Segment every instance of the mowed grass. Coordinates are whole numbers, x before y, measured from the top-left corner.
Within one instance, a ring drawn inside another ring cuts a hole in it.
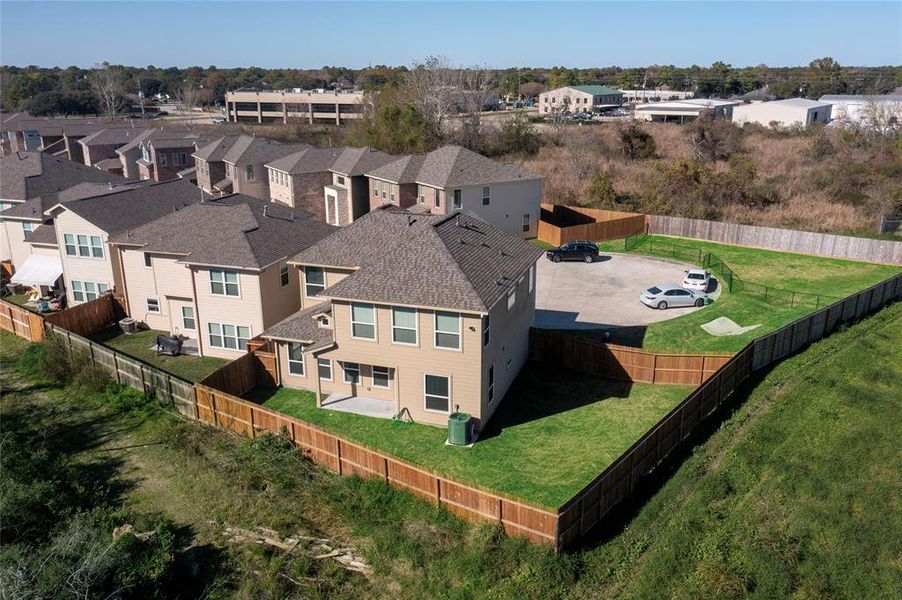
[[[111,348],[148,363],[172,374],[192,382],[200,381],[226,364],[227,360],[217,358],[181,355],[175,356],[157,356],[154,346],[156,337],[160,335],[169,335],[165,332],[153,330],[142,330],[126,336],[118,326],[111,326],[90,336],[93,341],[101,343]]]
[[[459,480],[508,494],[551,508],[559,507],[615,460],[655,423],[688,395],[692,388],[680,386],[657,386],[616,382],[573,372],[567,372],[528,363],[478,440],[470,449],[445,445],[446,429],[418,424],[406,424],[317,408],[313,392],[280,388],[272,395],[264,389],[257,397],[268,408],[293,416],[374,448]]]
[[[724,287],[718,300],[708,307],[681,317],[648,325],[641,346],[650,351],[683,352],[736,352],[755,338],[802,317],[818,308],[864,289],[902,271],[897,267],[733,246],[689,239],[660,236],[645,236],[644,242],[630,252],[672,258],[667,245],[680,245],[676,259],[691,262],[697,251],[714,253],[727,263],[747,285],[745,290],[741,289],[731,292]],[[699,327],[719,317],[727,317],[742,326],[761,324],[758,328],[738,336],[712,336]],[[811,296],[798,296],[794,299],[785,293],[771,292],[767,298],[751,284],[766,285],[785,290],[833,297],[817,299]],[[600,250],[610,252],[624,252],[624,240],[612,240],[599,243]]]

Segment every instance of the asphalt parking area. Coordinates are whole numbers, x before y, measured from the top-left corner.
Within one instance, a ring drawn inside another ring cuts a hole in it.
[[[535,327],[549,329],[592,329],[642,325],[672,319],[700,309],[695,307],[673,308],[658,310],[647,307],[638,300],[640,292],[654,285],[665,284],[680,284],[686,270],[695,265],[660,259],[624,254],[610,254],[602,253],[596,262],[588,264],[581,262],[566,262],[554,263],[543,257],[537,264],[537,285]]]

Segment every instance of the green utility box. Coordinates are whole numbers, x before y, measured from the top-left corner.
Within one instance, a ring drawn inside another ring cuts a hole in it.
[[[471,415],[464,413],[456,413],[450,415],[448,421],[448,440],[450,444],[464,446],[470,443],[469,435]]]

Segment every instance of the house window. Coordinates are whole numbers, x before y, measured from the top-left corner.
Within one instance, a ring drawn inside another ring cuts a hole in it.
[[[193,306],[183,306],[181,309],[182,323],[183,329],[192,331],[196,329],[196,324]]]
[[[64,242],[66,255],[71,256],[75,256],[77,253],[74,235],[70,234],[64,234]]]
[[[516,303],[516,285],[508,292],[507,301],[507,308],[509,312],[515,305]]]
[[[535,281],[535,265],[532,265],[528,271],[529,285],[528,289],[530,294],[534,291]]]
[[[530,215],[527,213],[522,215],[522,232],[529,232],[531,228],[531,220]]]
[[[332,372],[332,361],[329,359],[318,358],[318,373],[320,380],[331,381],[333,377]]]
[[[393,342],[398,343],[416,345],[418,341],[417,314],[417,310],[412,308],[396,307],[392,307],[392,330]]]
[[[73,298],[75,302],[84,302],[85,298],[83,289],[82,282],[78,281],[72,281],[71,284]]]
[[[351,334],[353,338],[376,340],[376,325],[375,306],[371,304],[352,303],[350,308],[351,310],[351,321],[352,329]]]
[[[161,152],[159,155],[159,162],[161,167],[163,167],[167,166],[167,154]]]
[[[337,185],[344,186],[345,184],[345,179],[343,176],[337,175],[336,178]]]
[[[372,368],[373,386],[379,388],[389,388],[389,371],[388,367],[374,366]]]
[[[215,270],[209,270],[210,277],[211,293],[215,295],[235,296],[239,296],[239,290],[238,275],[235,271]]]
[[[103,247],[101,237],[97,236],[90,236],[91,247],[91,251],[94,258],[104,258]]]
[[[425,204],[425,186],[421,185],[418,185],[418,200],[420,204]]]
[[[483,344],[485,348],[490,342],[490,315],[483,315],[482,319],[483,339]]]
[[[160,313],[160,309],[159,300],[155,298],[146,298],[146,306],[147,312],[154,313]]]
[[[144,266],[147,268],[152,268],[152,259],[151,255],[145,252],[144,254],[143,252],[143,258]]]
[[[32,232],[34,228],[34,226],[32,222],[23,221],[22,223],[23,235],[27,235],[27,234]]]
[[[293,342],[288,344],[288,360],[289,372],[294,375],[305,376],[304,363],[303,348],[302,344]]]
[[[456,188],[453,192],[453,210],[462,210],[462,190]]]
[[[379,195],[379,182],[374,180],[372,181],[373,189],[373,197],[378,199]]]
[[[358,384],[360,380],[360,367],[358,363],[342,362],[343,376],[343,381],[347,384]]]
[[[208,323],[209,345],[213,347],[234,350],[246,350],[247,343],[250,338],[250,328],[245,326],[239,326],[210,322],[212,323]]]
[[[494,399],[494,363],[489,368],[487,381],[488,385],[488,392],[487,396],[488,404],[492,403]]]
[[[461,321],[460,314],[440,311],[436,311],[435,316],[435,338],[434,343],[436,348],[460,349],[460,343],[461,333],[460,329]]]
[[[79,256],[84,257],[90,256],[90,249],[88,245],[88,236],[84,235],[77,235],[78,247],[78,252]]]
[[[314,297],[316,296],[325,289],[325,280],[324,269],[320,267],[309,267],[305,267],[305,295],[308,297]]]
[[[389,187],[389,191],[390,201],[394,203],[395,197],[395,188],[396,188],[395,184],[390,184]]]
[[[246,177],[247,181],[255,181],[254,165],[251,164],[246,166]]]
[[[449,413],[450,401],[450,377],[424,374],[424,407],[426,411]]]
[[[73,298],[79,302],[96,300],[100,294],[106,293],[110,287],[106,284],[91,282],[82,282],[72,281],[73,293]]]
[[[490,204],[491,196],[491,188],[487,186],[482,187],[482,204],[485,206]]]
[[[280,284],[284,288],[289,282],[289,268],[286,261],[282,260],[279,264]]]
[[[187,153],[182,152],[181,154],[180,152],[180,162],[182,166],[187,166],[188,162]]]

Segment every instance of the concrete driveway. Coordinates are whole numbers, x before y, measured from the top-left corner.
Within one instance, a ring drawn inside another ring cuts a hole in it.
[[[680,284],[685,271],[693,265],[666,260],[623,254],[602,254],[595,263],[571,262],[553,263],[543,257],[537,264],[537,286],[535,327],[550,329],[592,329],[644,325],[684,315],[700,309],[693,307],[658,310],[647,307],[639,301],[640,291],[659,284]]]

